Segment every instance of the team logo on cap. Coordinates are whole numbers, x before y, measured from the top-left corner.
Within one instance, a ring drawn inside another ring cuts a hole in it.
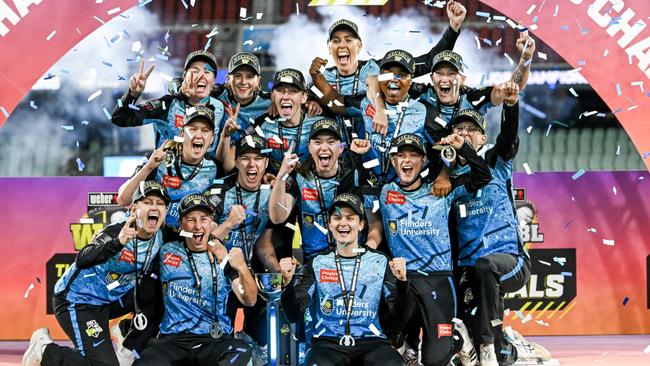
[[[397,220],[393,219],[389,219],[388,222],[388,226],[390,234],[393,236],[397,235],[398,231],[398,227]]]
[[[248,65],[252,67],[257,71],[259,71],[259,62],[256,56],[252,54],[243,52],[236,55],[232,57],[229,63],[229,71],[233,71],[234,68],[240,65]]]
[[[403,59],[406,63],[410,63],[412,59],[412,55],[404,51],[400,50],[393,50],[386,54],[385,58],[387,59],[391,58],[399,62]]]
[[[279,71],[276,75],[276,80],[279,80],[280,82],[287,83],[292,83],[297,82],[301,84],[303,83],[301,81],[303,78],[298,71],[290,69],[286,69]]]

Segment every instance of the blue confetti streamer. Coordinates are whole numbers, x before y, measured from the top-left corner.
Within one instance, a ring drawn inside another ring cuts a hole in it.
[[[477,11],[476,14],[476,16],[487,18],[491,17],[490,16],[490,13],[486,12]]]
[[[624,306],[628,303],[629,299],[628,297],[625,297],[623,301],[623,304]]]
[[[580,170],[573,174],[572,176],[572,180],[576,180],[581,177],[581,176],[585,174],[585,170],[584,169],[580,169]]]
[[[621,94],[621,88],[619,83],[617,83],[616,86],[616,92],[618,96],[621,96],[622,92]]]
[[[76,162],[78,167],[78,169],[80,172],[84,170],[85,166],[84,164],[80,158],[76,158]]]
[[[565,277],[572,277],[572,272],[561,272],[561,275]]]

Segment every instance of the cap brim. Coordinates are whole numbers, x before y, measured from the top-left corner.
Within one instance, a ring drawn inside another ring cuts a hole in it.
[[[260,71],[259,71],[253,66],[249,64],[241,64],[232,68],[229,72],[230,75],[239,69],[240,69],[243,67],[247,67],[251,69],[255,74],[260,75],[261,75]]]
[[[459,65],[453,62],[445,60],[440,60],[442,61],[439,61],[432,66],[432,70],[435,71],[439,65],[444,64],[448,64],[452,66],[459,72],[464,72],[462,66]]]
[[[193,211],[200,210],[202,210],[211,215],[213,214],[213,210],[212,207],[204,205],[205,204],[199,204],[190,207],[183,211],[179,213],[179,216],[184,216]]]
[[[410,67],[404,64],[397,61],[391,60],[380,65],[380,69],[384,69],[384,70],[388,69],[385,67],[393,65],[398,66],[406,70],[411,74],[415,73],[414,72]]]
[[[358,208],[351,204],[346,202],[338,201],[340,202],[335,202],[330,208],[329,212],[330,216],[336,209],[337,208],[347,207],[353,210],[358,216],[362,217],[364,213],[360,212],[359,212]]]
[[[340,140],[342,140],[342,137],[340,133],[330,129],[321,129],[312,133],[311,133],[309,138],[312,139],[317,136],[324,133],[328,133],[332,135],[333,135]]]
[[[457,117],[452,121],[451,126],[452,126],[462,122],[470,122],[480,128],[483,133],[485,133],[485,131],[482,125],[478,122],[469,116],[464,115],[462,116]]]
[[[353,34],[356,38],[360,40],[361,39],[359,35],[351,26],[345,24],[341,24],[333,28],[330,32],[328,41],[329,40],[331,40],[334,33],[340,30],[346,30]]]
[[[305,91],[306,89],[298,84],[286,82],[279,82],[275,84],[274,84],[272,88],[272,90],[282,85],[286,85],[293,86],[297,88],[302,91]]]

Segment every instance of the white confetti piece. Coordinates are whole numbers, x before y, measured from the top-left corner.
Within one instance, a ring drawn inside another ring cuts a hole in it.
[[[372,212],[375,213],[379,210],[380,207],[379,202],[378,200],[374,200],[373,203],[373,205]]]
[[[459,208],[460,217],[463,218],[467,216],[466,207],[464,204],[461,204],[458,206]]]
[[[426,178],[429,174],[429,170],[427,167],[427,169],[421,172],[420,174],[421,178]]]
[[[647,354],[650,354],[650,343],[644,350],[643,352]]]
[[[533,173],[529,166],[530,165],[526,162],[525,161],[522,165],[527,175],[532,175]]]
[[[446,127],[447,123],[448,122],[439,116],[436,116],[436,118],[434,120],[443,127]]]
[[[510,56],[506,53],[504,53],[504,55],[512,67],[513,64],[514,66],[514,62]]]
[[[538,262],[547,266],[551,266],[551,263],[550,262],[542,261],[543,260],[538,260]]]
[[[380,163],[378,159],[374,159],[363,163],[363,167],[367,169],[371,169],[380,165]]]
[[[244,289],[242,285],[240,283],[238,286],[238,290],[240,294],[244,294]]]
[[[253,139],[251,135],[247,135],[245,138],[247,145],[254,148],[255,146]]]
[[[617,195],[617,189],[614,185],[612,189],[614,195]]]
[[[365,253],[366,249],[364,248],[355,248],[351,250],[353,251],[351,252],[356,253]]]
[[[297,230],[295,225],[294,225],[290,223],[286,223],[285,226],[294,231],[296,231]]]
[[[28,287],[28,288],[25,293],[24,296],[25,299],[27,299],[29,294],[31,290],[35,287],[33,281]]]
[[[615,245],[615,240],[609,239],[603,239],[602,241],[604,245],[613,246]]]
[[[377,80],[381,82],[382,81],[386,81],[393,80],[394,78],[394,74],[392,73],[384,73],[377,76]]]
[[[371,323],[368,327],[368,328],[375,336],[379,337],[381,334],[374,324]]]
[[[263,15],[263,13],[256,13],[256,19],[258,20],[262,19]]]
[[[229,254],[227,254],[222,260],[220,264],[219,263],[220,268],[222,271],[224,270],[226,265],[227,265],[228,261],[230,258]]]
[[[569,87],[569,91],[574,97],[578,97],[578,94],[577,93],[573,88],[572,86],[570,89]]]
[[[511,26],[513,29],[518,27],[517,23],[510,19],[507,19],[506,22],[509,26]]]
[[[526,14],[529,15],[533,12],[536,7],[536,5],[534,4],[532,4],[527,11]]]
[[[321,226],[318,222],[314,221],[314,224],[318,230],[322,232],[325,235],[327,235],[328,231],[327,229]]]
[[[545,60],[547,60],[547,54],[545,53],[539,52],[537,53],[539,58]]]
[[[260,187],[261,190],[266,190],[271,189],[271,185],[269,184],[262,184]]]
[[[533,128],[532,126],[528,126],[526,130],[528,134],[530,134]]]
[[[185,231],[186,230],[181,230],[179,234],[180,236],[188,238],[193,238],[193,233]]]
[[[102,90],[100,89],[95,92],[88,97],[87,102],[89,102],[96,98],[102,94]]]
[[[246,18],[247,12],[247,8],[243,7],[240,8],[239,17],[242,18]]]
[[[497,325],[503,324],[503,321],[500,319],[494,319],[490,321],[492,322],[491,323],[492,327],[499,326]]]
[[[323,98],[324,94],[315,86],[313,86],[309,89],[316,95],[316,97],[320,99]]]
[[[112,15],[117,13],[121,11],[120,7],[116,7],[116,8],[111,9],[107,11],[108,16],[109,15]]]
[[[92,218],[81,218],[80,221],[81,224],[94,224],[94,219]]]
[[[481,50],[479,49],[481,49],[480,38],[479,40],[478,36],[474,36],[475,42],[476,40],[477,49]]]
[[[184,138],[180,136],[174,136],[173,141],[175,142],[182,143],[184,142]]]
[[[598,230],[592,227],[591,227],[586,230],[589,232],[596,233],[597,231]]]
[[[120,286],[119,280],[118,282],[117,280],[108,284],[106,287],[109,291],[111,291],[116,288]]]
[[[484,94],[482,97],[477,100],[472,102],[471,102],[473,106],[476,106],[482,102],[485,98]],[[436,118],[440,118],[438,115]]]
[[[566,258],[564,257],[555,257],[554,256],[553,261],[561,265],[563,267],[566,262]]]
[[[210,190],[210,194],[213,195],[219,195],[221,192],[221,188],[214,188]]]
[[[90,274],[86,274],[82,277],[87,278],[96,276],[96,273],[88,273]]]
[[[534,31],[538,29],[538,28],[537,24],[533,24],[528,27],[530,31]]]
[[[56,33],[56,30],[53,30],[46,38],[47,41],[51,40]]]

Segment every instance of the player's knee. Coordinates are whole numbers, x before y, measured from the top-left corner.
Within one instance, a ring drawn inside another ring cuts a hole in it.
[[[491,264],[489,260],[485,258],[479,258],[476,262],[474,267],[474,271],[476,275],[479,275],[483,273],[490,272],[491,272]]]

